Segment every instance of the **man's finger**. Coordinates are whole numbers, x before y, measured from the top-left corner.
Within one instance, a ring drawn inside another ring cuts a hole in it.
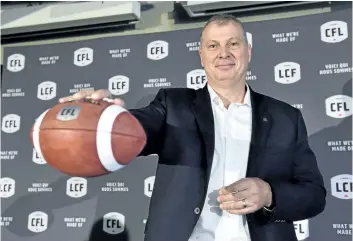
[[[64,96],[66,97],[62,97],[59,99],[59,103],[63,103],[68,102],[74,100],[73,96]]]
[[[244,215],[256,212],[257,210],[258,209],[254,206],[252,206],[245,208],[241,209],[237,209],[227,210],[228,213],[240,215]]]
[[[220,195],[217,199],[217,201],[221,203],[223,202],[230,201],[237,201],[241,200],[248,199],[252,196],[250,189],[246,189],[238,192],[226,193],[228,194]]]
[[[231,193],[224,187],[219,190],[219,195],[225,195]]]
[[[114,104],[116,104],[122,106],[122,107],[125,106],[125,102],[121,99],[117,98],[119,99],[114,99]]]
[[[238,196],[236,196],[232,193],[227,193],[229,194],[220,195],[217,199],[218,202],[220,203],[232,201],[237,201],[242,200],[236,197]]]
[[[73,95],[74,99],[82,99],[92,94],[93,92],[94,94],[94,90],[82,90],[78,92]]]
[[[105,90],[99,90],[95,91],[96,92],[90,94],[92,99],[95,100],[100,100],[105,98],[109,98],[111,97],[111,93],[109,91]]]
[[[240,209],[244,208],[244,207],[241,201],[233,201],[229,202],[224,202],[220,204],[219,208],[223,210],[233,210]]]
[[[229,192],[239,192],[248,189],[252,186],[253,182],[251,179],[247,178],[243,178],[239,180],[230,185],[226,186],[225,189]]]
[[[247,189],[251,184],[249,183],[249,179],[243,178],[227,186],[223,187],[219,190],[219,194],[221,195],[225,195],[225,194],[237,192]]]
[[[92,93],[93,93],[93,90],[83,90],[81,91],[80,91],[74,94],[74,95],[63,97],[59,99],[59,103],[63,103],[71,101],[76,100],[82,99],[88,96]]]
[[[240,200],[228,202],[224,202],[220,204],[220,209],[225,210],[231,210],[235,209],[235,210],[248,208],[249,207],[254,206],[254,203],[250,200],[252,199],[242,199],[244,200]]]

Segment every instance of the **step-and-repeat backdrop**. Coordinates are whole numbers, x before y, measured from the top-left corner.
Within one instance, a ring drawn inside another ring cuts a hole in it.
[[[139,157],[131,165],[116,173],[91,179],[77,178],[64,175],[51,168],[32,148],[29,135],[34,120],[45,110],[56,104],[59,97],[70,95],[82,89],[108,89],[115,95],[125,99],[128,109],[147,105],[159,89],[177,87],[198,88],[203,86],[207,80],[201,67],[198,54],[200,29],[194,29],[161,33],[105,38],[77,42],[36,46],[6,48],[4,52],[4,65],[2,85],[1,177],[0,181],[2,241],[123,241],[143,241],[143,232],[148,213],[148,207],[153,187],[157,156]],[[344,11],[289,19],[249,23],[245,23],[248,39],[253,48],[253,58],[246,79],[255,90],[287,102],[302,111],[308,128],[310,143],[317,156],[319,165],[324,177],[327,190],[327,209],[316,218],[294,222],[298,240],[319,241],[347,241],[352,239],[352,55],[352,9]]]

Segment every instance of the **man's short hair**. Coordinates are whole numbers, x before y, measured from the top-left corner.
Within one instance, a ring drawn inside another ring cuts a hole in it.
[[[245,29],[243,23],[238,19],[234,16],[229,14],[219,14],[212,16],[206,23],[201,31],[201,35],[200,38],[202,43],[202,39],[203,33],[207,26],[212,23],[215,23],[219,25],[225,25],[231,23],[229,22],[233,22],[237,24],[241,27],[243,31],[243,35],[246,42],[247,42],[247,38]]]

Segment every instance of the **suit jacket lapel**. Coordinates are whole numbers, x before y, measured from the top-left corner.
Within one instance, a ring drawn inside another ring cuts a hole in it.
[[[199,129],[199,131],[203,141],[206,160],[205,166],[204,167],[206,171],[206,189],[208,184],[210,173],[212,165],[214,150],[215,147],[214,120],[212,109],[211,102],[208,90],[206,85],[204,88],[196,90],[195,98],[193,104],[193,108]]]
[[[268,112],[267,107],[267,102],[263,95],[261,95],[255,92],[249,87],[251,96],[252,108],[252,130],[250,147],[247,172],[247,177],[255,177],[259,173],[257,169],[258,169],[259,165],[257,164],[260,147],[264,147],[266,144],[268,135],[272,124],[272,120],[271,116]]]
[[[248,163],[247,174],[248,177],[257,176],[257,169],[259,166],[256,162],[258,161],[259,147],[262,147],[266,145],[267,137],[272,124],[272,119],[267,109],[267,103],[263,95],[256,93],[249,86],[252,105],[252,131],[251,140]],[[196,90],[195,98],[193,104],[193,108],[194,112],[205,149],[206,164],[204,167],[206,171],[206,189],[209,180],[212,164],[215,145],[215,131],[214,120],[210,97],[206,85],[204,88]]]

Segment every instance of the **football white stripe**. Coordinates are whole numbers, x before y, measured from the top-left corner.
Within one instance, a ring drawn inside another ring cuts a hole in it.
[[[43,155],[41,151],[40,144],[39,135],[39,131],[42,121],[46,114],[49,110],[48,108],[47,110],[42,113],[37,119],[34,125],[33,129],[33,133],[32,135],[34,148],[39,156],[44,159]]]
[[[99,119],[97,129],[96,143],[98,155],[101,162],[105,169],[111,172],[117,171],[125,166],[120,164],[119,164],[117,160],[115,159],[112,148],[112,139],[111,134],[113,127],[114,122],[120,113],[121,114],[127,110],[118,105],[111,105],[104,110]]]

